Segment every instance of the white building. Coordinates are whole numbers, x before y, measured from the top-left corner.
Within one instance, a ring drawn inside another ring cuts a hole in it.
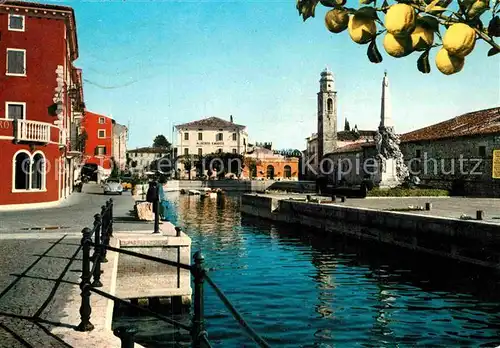
[[[212,153],[228,153],[243,154],[246,152],[248,141],[248,135],[246,131],[246,126],[240,125],[233,123],[231,115],[230,122],[217,117],[212,117],[175,126],[176,130],[176,152],[178,156],[193,155],[198,155],[200,156]]]
[[[128,166],[129,170],[132,174],[142,174],[151,170],[150,166],[152,162],[161,158],[169,153],[169,149],[165,148],[144,147],[127,151],[128,162]]]

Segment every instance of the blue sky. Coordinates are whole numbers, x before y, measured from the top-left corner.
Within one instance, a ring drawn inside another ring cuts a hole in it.
[[[431,54],[432,74],[422,75],[416,68],[417,53],[400,60],[387,56],[379,44],[384,60],[381,64],[370,64],[365,53],[367,47],[353,43],[346,32],[334,35],[326,30],[323,19],[327,9],[319,5],[315,17],[303,22],[295,7],[295,1],[232,1],[77,1],[57,2],[74,7],[76,13],[80,52],[76,65],[83,68],[84,78],[88,80],[83,86],[88,110],[111,115],[119,122],[130,126],[129,148],[150,145],[155,135],[162,133],[171,139],[171,125],[213,116],[229,119],[232,114],[235,122],[246,125],[251,141],[272,141],[276,148],[305,148],[305,138],[316,130],[316,95],[319,85],[320,72],[327,66],[334,72],[338,94],[338,125],[342,129],[345,117],[360,129],[375,129],[379,123],[381,79],[386,68],[390,79],[394,119],[397,132],[405,132],[450,118],[466,112],[500,105],[500,57],[485,57],[489,46],[479,41],[473,53],[467,57],[463,72],[452,76],[442,75],[434,66],[435,52]]]

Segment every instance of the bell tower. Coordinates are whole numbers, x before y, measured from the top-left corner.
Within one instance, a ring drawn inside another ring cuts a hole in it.
[[[318,138],[318,161],[321,161],[324,155],[335,150],[337,146],[337,93],[335,90],[334,78],[332,73],[327,68],[321,73],[320,86],[320,90],[318,93],[318,120],[317,124],[318,128],[317,134]]]

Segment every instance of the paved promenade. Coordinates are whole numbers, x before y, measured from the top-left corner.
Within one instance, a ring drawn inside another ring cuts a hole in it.
[[[484,221],[500,224],[500,199],[484,198],[446,197],[383,197],[373,197],[364,199],[349,198],[343,203],[337,202],[336,204],[352,207],[386,210],[397,209],[404,209],[410,206],[425,206],[426,201],[432,203],[432,207],[431,211],[408,211],[407,213],[445,217],[452,218],[460,218],[461,215],[465,214],[475,219],[477,210],[482,210],[486,213]],[[266,196],[271,196],[275,198],[288,198],[303,199],[307,196],[304,194],[273,194],[266,194]],[[324,201],[332,198],[324,197]],[[313,195],[314,199],[319,197]]]
[[[75,194],[60,207],[40,210],[0,212],[0,292],[0,347],[12,348],[23,347],[43,348],[48,347],[83,347],[104,348],[119,347],[119,340],[113,337],[99,337],[98,333],[79,333],[73,330],[79,322],[80,291],[79,284],[81,273],[81,252],[79,246],[82,228],[92,225],[93,215],[99,211],[102,204],[112,196],[103,196],[99,187],[93,183],[84,187],[84,192]],[[129,192],[119,196],[113,196],[115,203],[114,215],[116,222],[114,226],[115,235],[123,233],[117,231],[136,231],[141,234],[150,234],[153,229],[152,223],[133,221],[129,213],[135,203]],[[103,309],[94,308],[91,320],[96,324],[104,316]],[[55,230],[29,230],[29,228],[51,227],[59,226],[64,228]],[[93,306],[99,306],[97,295],[93,295]],[[127,235],[131,232],[122,232]]]

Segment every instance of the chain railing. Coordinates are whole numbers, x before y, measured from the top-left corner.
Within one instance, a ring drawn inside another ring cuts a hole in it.
[[[80,286],[82,300],[80,310],[81,321],[76,330],[85,332],[92,331],[94,327],[90,320],[92,311],[90,299],[92,293],[99,295],[131,308],[144,312],[179,329],[185,330],[191,334],[192,348],[211,347],[205,326],[204,309],[204,287],[205,281],[212,287],[219,298],[242,328],[259,347],[270,347],[268,343],[253,330],[210,277],[204,266],[204,257],[199,250],[193,256],[194,264],[190,265],[109,246],[113,231],[113,202],[111,198],[101,209],[101,213],[94,216],[93,228],[84,228],[82,232],[83,236],[81,240],[82,252],[82,273]],[[187,325],[167,317],[155,311],[136,305],[98,289],[103,286],[101,279],[101,264],[107,262],[107,251],[112,251],[182,269],[189,270],[193,277],[194,286],[193,315],[191,325]],[[137,332],[137,328],[125,327],[119,327],[114,330],[114,334],[121,339],[121,348],[134,348],[134,336]],[[177,236],[181,236],[181,228],[175,227]],[[92,257],[90,254],[93,247]]]

